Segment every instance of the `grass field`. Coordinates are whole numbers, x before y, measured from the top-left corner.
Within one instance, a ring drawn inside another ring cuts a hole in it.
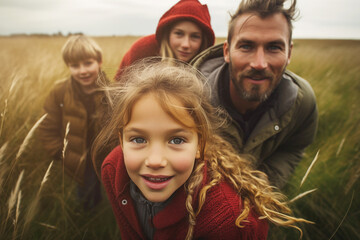
[[[83,212],[76,200],[76,193],[75,183],[63,174],[61,163],[52,161],[43,151],[32,128],[42,115],[42,105],[54,82],[68,76],[67,68],[62,61],[60,50],[66,39],[62,37],[0,37],[0,114],[0,239],[119,239],[119,232],[109,204],[105,196],[100,206],[90,212]],[[312,189],[317,190],[291,203],[295,215],[315,222],[317,224],[301,226],[304,233],[303,239],[360,239],[360,179],[360,111],[359,107],[360,79],[360,41],[340,40],[295,40],[291,63],[289,69],[308,80],[313,87],[317,97],[319,112],[319,127],[315,142],[307,149],[305,158],[300,164],[284,191],[289,199]],[[137,37],[97,37],[95,39],[103,49],[104,60],[103,69],[111,80],[114,75],[123,55]],[[272,227],[269,239],[298,239],[299,235],[296,231]],[[300,186],[302,179],[318,152],[318,157],[304,183]],[[222,42],[223,38],[216,41]]]

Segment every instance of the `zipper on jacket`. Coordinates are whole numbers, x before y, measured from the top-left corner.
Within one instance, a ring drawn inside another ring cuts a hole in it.
[[[148,221],[150,225],[151,233],[151,239],[155,238],[154,237],[155,230],[153,222],[154,212],[154,208],[153,204],[149,203],[151,202],[146,202],[147,212],[149,213],[149,217]]]

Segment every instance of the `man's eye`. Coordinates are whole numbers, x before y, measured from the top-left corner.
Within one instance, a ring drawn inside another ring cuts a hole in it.
[[[170,143],[173,144],[181,144],[185,142],[184,139],[180,138],[174,138],[170,140]]]
[[[147,142],[146,141],[145,139],[140,137],[135,137],[137,138],[133,138],[132,137],[131,142],[138,144],[142,144]]]
[[[238,48],[242,50],[250,50],[251,49],[251,45],[245,44],[241,45],[240,44]]]
[[[283,49],[279,46],[270,46],[267,48],[271,51],[278,51]]]

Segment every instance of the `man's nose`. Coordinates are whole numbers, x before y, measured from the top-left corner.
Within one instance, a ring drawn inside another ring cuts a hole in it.
[[[263,48],[258,48],[254,54],[253,58],[250,65],[253,69],[260,70],[267,68],[267,62],[265,52]]]

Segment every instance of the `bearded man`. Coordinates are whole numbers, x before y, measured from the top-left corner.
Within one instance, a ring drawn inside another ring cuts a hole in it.
[[[212,89],[212,102],[214,106],[224,108],[230,117],[231,123],[222,131],[223,137],[229,141],[240,154],[250,154],[255,157],[252,163],[254,167],[266,173],[274,186],[281,188],[285,185],[295,168],[301,160],[305,149],[314,139],[317,126],[318,114],[314,93],[308,82],[285,68],[290,62],[292,47],[292,25],[296,12],[296,1],[292,1],[290,8],[284,8],[284,0],[243,0],[240,4],[238,10],[231,18],[229,24],[227,41],[223,44],[212,47],[200,54],[192,61],[192,65],[199,69],[208,79]]]

